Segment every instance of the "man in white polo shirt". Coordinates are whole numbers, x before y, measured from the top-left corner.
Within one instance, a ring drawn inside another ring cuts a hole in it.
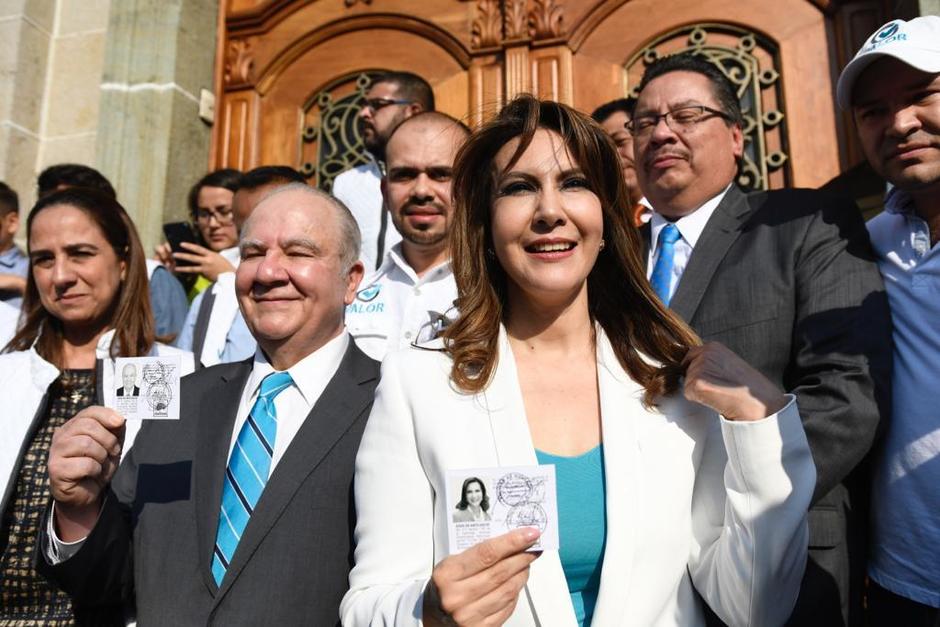
[[[392,133],[386,147],[387,173],[382,182],[383,195],[394,225],[404,239],[389,250],[377,271],[364,280],[355,300],[346,309],[346,326],[361,349],[373,359],[382,360],[388,351],[430,340],[455,317],[456,287],[450,265],[448,235],[453,213],[451,198],[451,178],[455,154],[471,132],[464,124],[440,112],[423,112],[405,120]]]

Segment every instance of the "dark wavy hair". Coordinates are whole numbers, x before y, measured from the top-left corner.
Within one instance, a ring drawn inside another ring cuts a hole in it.
[[[482,480],[476,477],[471,477],[464,480],[461,490],[461,500],[456,504],[456,509],[461,510],[466,510],[469,506],[466,496],[469,485],[475,482],[480,485],[483,496],[480,507],[485,513],[489,508],[489,500],[487,494],[486,487]]]
[[[644,403],[651,407],[657,397],[676,392],[683,371],[681,363],[689,348],[701,342],[692,330],[659,300],[647,281],[639,232],[627,216],[631,215],[628,194],[621,174],[620,163],[611,139],[592,119],[568,106],[523,94],[506,105],[496,117],[474,133],[456,156],[453,181],[454,221],[451,231],[452,266],[457,286],[460,316],[443,334],[446,350],[453,359],[451,378],[458,388],[469,393],[479,392],[490,382],[498,356],[499,327],[507,315],[508,279],[497,258],[485,252],[492,246],[491,210],[499,175],[493,160],[500,149],[516,137],[520,143],[506,168],[511,168],[529,146],[536,131],[543,128],[557,133],[584,174],[591,190],[598,196],[603,212],[603,237],[606,244],[587,278],[589,316],[603,328],[624,370],[645,389]]]
[[[125,275],[112,306],[110,326],[115,329],[115,337],[111,344],[111,357],[130,357],[147,355],[155,342],[155,325],[150,300],[145,255],[133,222],[123,207],[109,195],[86,188],[68,188],[42,197],[31,210],[27,222],[27,242],[36,217],[49,207],[68,206],[80,210],[97,226],[119,259],[125,262]],[[4,352],[27,350],[35,343],[38,354],[61,369],[63,365],[62,355],[63,329],[61,321],[53,316],[43,307],[34,278],[31,259],[22,306],[23,325],[6,346]]]

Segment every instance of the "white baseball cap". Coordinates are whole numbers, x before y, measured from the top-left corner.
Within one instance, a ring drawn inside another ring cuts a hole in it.
[[[856,79],[872,62],[884,57],[892,57],[918,70],[929,73],[940,73],[940,16],[922,16],[909,21],[894,20],[883,25],[864,43],[851,62],[846,65],[839,78],[837,86],[837,100],[841,108],[846,109],[851,108],[851,99]]]

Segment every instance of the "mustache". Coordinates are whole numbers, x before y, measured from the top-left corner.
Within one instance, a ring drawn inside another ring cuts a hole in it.
[[[936,142],[930,134],[920,131],[916,131],[910,135],[905,136],[903,139],[887,138],[883,143],[881,147],[880,152],[883,158],[889,159],[909,150],[933,146],[936,146]]]
[[[407,215],[412,210],[420,210],[421,213],[427,213],[430,209],[442,215],[446,213],[446,209],[441,203],[432,201],[431,202],[409,201],[402,207],[402,212]]]
[[[667,148],[661,149],[645,155],[643,162],[645,166],[651,165],[655,160],[668,157],[677,158],[688,160],[690,155],[687,151],[673,147],[669,147]]]

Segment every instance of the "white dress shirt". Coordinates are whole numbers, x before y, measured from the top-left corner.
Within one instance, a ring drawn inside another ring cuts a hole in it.
[[[277,428],[274,448],[269,475],[271,474],[340,365],[349,343],[349,334],[345,331],[287,370],[294,383],[275,397],[274,403],[277,414]],[[276,371],[259,347],[256,351],[252,370],[242,394],[237,415],[231,435],[227,459],[230,457],[239,433],[259,393],[262,380],[268,375]],[[58,564],[75,554],[84,543],[85,538],[69,543],[61,541],[54,530],[54,510],[47,520],[47,533],[52,541],[45,549],[46,556],[51,564]]]
[[[674,222],[681,236],[674,246],[674,253],[672,273],[670,278],[669,299],[674,295],[681,277],[687,265],[693,250],[711,216],[730,188],[731,183],[717,195],[707,201],[696,210]],[[650,278],[658,257],[658,242],[659,234],[669,221],[654,209],[650,220],[651,236],[647,269],[647,278]]]
[[[457,314],[454,302],[457,297],[457,290],[449,260],[427,271],[420,278],[403,257],[400,242],[390,250],[379,270],[365,280],[354,301],[346,309],[346,327],[362,351],[380,362],[388,352],[433,339]]]
[[[287,370],[294,383],[275,397],[274,403],[277,416],[277,428],[270,472],[272,472],[337,370],[348,347],[349,334],[345,331],[313,353],[304,358]],[[256,351],[252,371],[243,391],[229,445],[230,456],[241,428],[257,398],[263,379],[276,371],[259,347]]]

